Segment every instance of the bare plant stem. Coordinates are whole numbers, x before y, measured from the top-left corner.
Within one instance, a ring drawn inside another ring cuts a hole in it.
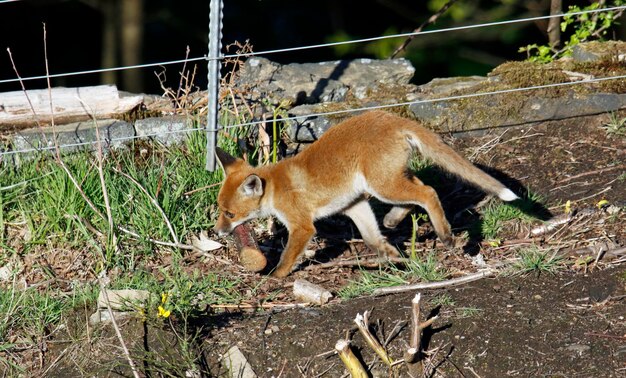
[[[409,291],[416,290],[435,289],[453,286],[462,284],[482,279],[488,277],[495,275],[495,270],[490,269],[452,279],[443,281],[420,283],[415,284],[380,288],[376,290],[371,294],[375,296]]]
[[[430,17],[417,28],[412,33],[417,33],[421,32],[423,28],[433,23],[454,4],[458,0],[450,0],[445,4],[434,14]],[[390,58],[395,58],[398,54],[406,49],[406,48],[412,41],[415,37],[415,34],[407,38],[392,54]]]
[[[162,217],[163,218],[175,244],[180,244],[178,237],[175,232],[172,225],[167,216],[156,200],[156,199],[152,197],[146,189],[136,180],[131,176],[123,172],[116,169],[115,171],[128,179],[132,182],[142,191],[155,207]]]
[[[128,361],[132,371],[135,378],[140,378],[140,375],[127,347],[120,330],[112,310],[108,296],[105,286],[101,280],[99,280],[101,290],[104,294],[105,301],[111,320],[113,326],[121,346],[124,353]]]

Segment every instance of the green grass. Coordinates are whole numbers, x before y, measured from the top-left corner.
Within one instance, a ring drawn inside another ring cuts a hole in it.
[[[430,302],[431,305],[436,307],[439,306],[443,307],[444,306],[450,307],[455,305],[455,302],[453,298],[448,294],[440,294],[431,299]]]
[[[523,198],[512,203],[494,202],[489,203],[482,211],[482,218],[479,223],[480,227],[480,235],[486,239],[495,239],[501,231],[506,222],[517,219],[523,222],[531,222],[535,220],[536,209],[539,205],[542,199],[539,195],[531,192]],[[472,233],[476,234],[476,230]]]
[[[370,294],[377,288],[388,287],[402,285],[417,281],[427,282],[440,281],[446,278],[447,273],[440,265],[436,259],[434,253],[431,253],[423,260],[414,259],[404,267],[400,268],[392,265],[385,268],[381,267],[378,271],[372,271],[362,270],[359,280],[352,281],[338,292],[339,296],[344,299],[347,299]]]
[[[151,200],[155,199],[180,240],[184,240],[190,233],[211,227],[214,217],[213,205],[219,188],[215,187],[189,194],[184,193],[222,181],[222,172],[208,173],[204,168],[204,134],[195,132],[182,147],[168,148],[155,144],[137,144],[127,149],[109,153],[104,162],[104,177],[114,223],[145,237],[172,243],[173,238],[161,214]],[[105,248],[88,226],[106,234],[108,230],[107,221],[92,210],[62,167],[49,157],[43,156],[37,159],[24,162],[20,167],[0,166],[0,243],[8,247],[14,247],[8,237],[9,229],[26,228],[30,238],[20,246],[25,253],[39,245],[89,246],[88,251],[102,257],[101,268],[117,266],[132,266],[138,254],[152,254],[154,249],[150,244],[137,240],[120,232],[118,236],[123,245],[132,246],[136,252],[131,255],[112,253]],[[103,192],[93,155],[85,152],[64,157],[64,162],[86,196],[90,199],[101,214],[106,214]],[[125,175],[132,177],[139,185],[135,183]],[[137,151],[148,151],[143,155]]]
[[[609,121],[603,126],[607,135],[619,137],[626,137],[626,117],[620,118],[616,113],[612,112],[609,117]]]
[[[174,239],[164,218],[170,223],[177,238],[185,244],[189,236],[212,227],[216,214],[215,201],[223,176],[219,168],[212,174],[205,170],[206,137],[202,132],[190,133],[183,145],[167,147],[154,142],[141,141],[107,153],[103,162],[103,176],[114,224],[138,234],[139,238],[116,230],[118,249],[113,246],[107,220],[97,214],[107,214],[96,156],[91,152],[79,152],[63,156],[63,162],[80,186],[80,190],[76,187],[63,167],[48,154],[21,160],[20,166],[0,165],[0,267],[32,255],[46,257],[50,251],[66,250],[80,253],[91,265],[95,274],[114,271],[109,288],[147,289],[157,298],[146,309],[145,318],[157,321],[159,305],[186,324],[176,331],[182,336],[188,319],[204,316],[209,305],[241,303],[244,298],[240,280],[221,273],[201,272],[183,268],[182,257],[186,252],[175,248],[156,245],[147,239],[170,242]],[[19,275],[16,283],[0,282],[0,371],[22,372],[18,361],[12,359],[16,339],[35,343],[53,333],[64,321],[63,316],[75,309],[93,308],[100,287],[92,282],[76,282],[69,294],[65,285],[56,285],[57,273],[43,265],[35,268],[52,284],[28,289],[18,289]],[[170,263],[157,274],[142,267],[158,264],[164,257]],[[220,138],[221,146],[232,153],[236,147],[232,139]],[[89,206],[81,191],[95,205],[96,212]],[[232,137],[246,130],[230,130]],[[223,120],[225,126],[235,120]]]
[[[563,268],[562,259],[556,256],[554,252],[549,249],[543,250],[536,246],[533,246],[523,249],[518,252],[519,261],[514,264],[512,268],[515,273],[521,274],[534,273],[538,274],[545,273],[549,273],[553,274]]]

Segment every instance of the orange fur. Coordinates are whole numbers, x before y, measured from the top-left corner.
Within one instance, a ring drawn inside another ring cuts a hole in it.
[[[314,220],[342,212],[354,221],[368,247],[387,256],[398,255],[398,251],[385,240],[380,231],[373,213],[367,201],[368,196],[373,196],[386,203],[394,205],[384,218],[385,227],[394,228],[416,204],[426,210],[438,236],[448,246],[452,241],[451,230],[436,192],[416,178],[407,174],[407,164],[415,149],[441,167],[490,193],[496,194],[503,200],[510,201],[518,198],[509,189],[459,155],[442,141],[439,136],[416,122],[382,111],[372,111],[351,118],[331,128],[317,141],[296,156],[268,166],[252,167],[242,160],[234,158],[220,150],[217,155],[225,170],[226,178],[218,196],[218,205],[221,211],[215,228],[220,234],[230,233],[237,225],[254,218],[275,215],[289,230],[288,242],[273,276],[284,277],[290,273],[294,264],[315,232]]]

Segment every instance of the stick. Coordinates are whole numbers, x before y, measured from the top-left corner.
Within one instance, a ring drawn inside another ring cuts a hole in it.
[[[441,8],[427,20],[424,22],[417,28],[412,33],[417,33],[421,32],[423,28],[433,23],[454,4],[458,0],[450,0]],[[415,37],[415,34],[407,38],[392,54],[390,58],[394,58],[401,52],[405,50],[405,49]]]
[[[103,281],[99,280],[101,290],[104,294],[105,301],[111,320],[113,326],[121,346],[124,353],[130,365],[132,371],[135,378],[140,378],[140,376],[128,349],[123,338],[112,310],[108,296]]]
[[[391,262],[391,263],[406,264],[411,262],[411,259],[407,258],[395,257],[376,257],[378,258],[360,259],[356,259],[335,261],[331,261],[331,262],[307,266],[303,270],[325,269],[337,267],[351,267],[355,266],[372,268],[370,267],[377,267],[383,264]]]
[[[469,274],[465,276],[443,281],[405,285],[376,289],[371,295],[376,296],[404,292],[408,291],[419,290],[436,289],[459,285],[479,280],[483,278],[490,277],[496,274],[494,270],[489,269],[475,273]]]
[[[575,179],[582,177],[606,172],[619,169],[623,169],[626,168],[626,165],[619,165],[617,166],[609,167],[590,171],[579,174],[562,179],[556,182],[555,184],[559,184]]]
[[[367,378],[368,375],[361,363],[351,350],[348,341],[344,339],[341,339],[336,342],[335,349],[338,353],[342,361],[347,368],[352,378]]]
[[[393,362],[382,345],[378,341],[371,333],[369,329],[369,320],[368,322],[369,312],[366,310],[362,316],[359,312],[355,317],[354,321],[366,341],[375,352],[379,356],[383,362],[389,366],[391,366]]]
[[[566,213],[552,218],[545,222],[541,225],[536,227],[531,230],[531,235],[538,236],[547,233],[551,231],[560,225],[569,223],[572,219],[572,213]]]

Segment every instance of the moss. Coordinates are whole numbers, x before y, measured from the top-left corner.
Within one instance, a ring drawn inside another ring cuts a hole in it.
[[[495,68],[489,75],[489,79],[474,86],[456,91],[449,95],[454,96],[502,91],[504,90],[573,82],[572,73],[587,75],[598,78],[626,75],[626,61],[620,57],[618,48],[608,54],[604,50],[605,56],[596,62],[577,62],[571,59],[564,59],[546,64],[526,61],[505,63]],[[558,98],[576,94],[609,93],[626,93],[626,80],[616,79],[598,82],[545,88],[532,90],[465,98],[448,102],[447,106],[451,108],[449,114],[468,114],[466,123],[472,125],[471,129],[480,128],[500,124],[504,119],[514,122],[525,122],[524,115],[519,113],[527,104],[530,99],[538,97],[547,98]],[[620,44],[622,51],[624,44]]]

